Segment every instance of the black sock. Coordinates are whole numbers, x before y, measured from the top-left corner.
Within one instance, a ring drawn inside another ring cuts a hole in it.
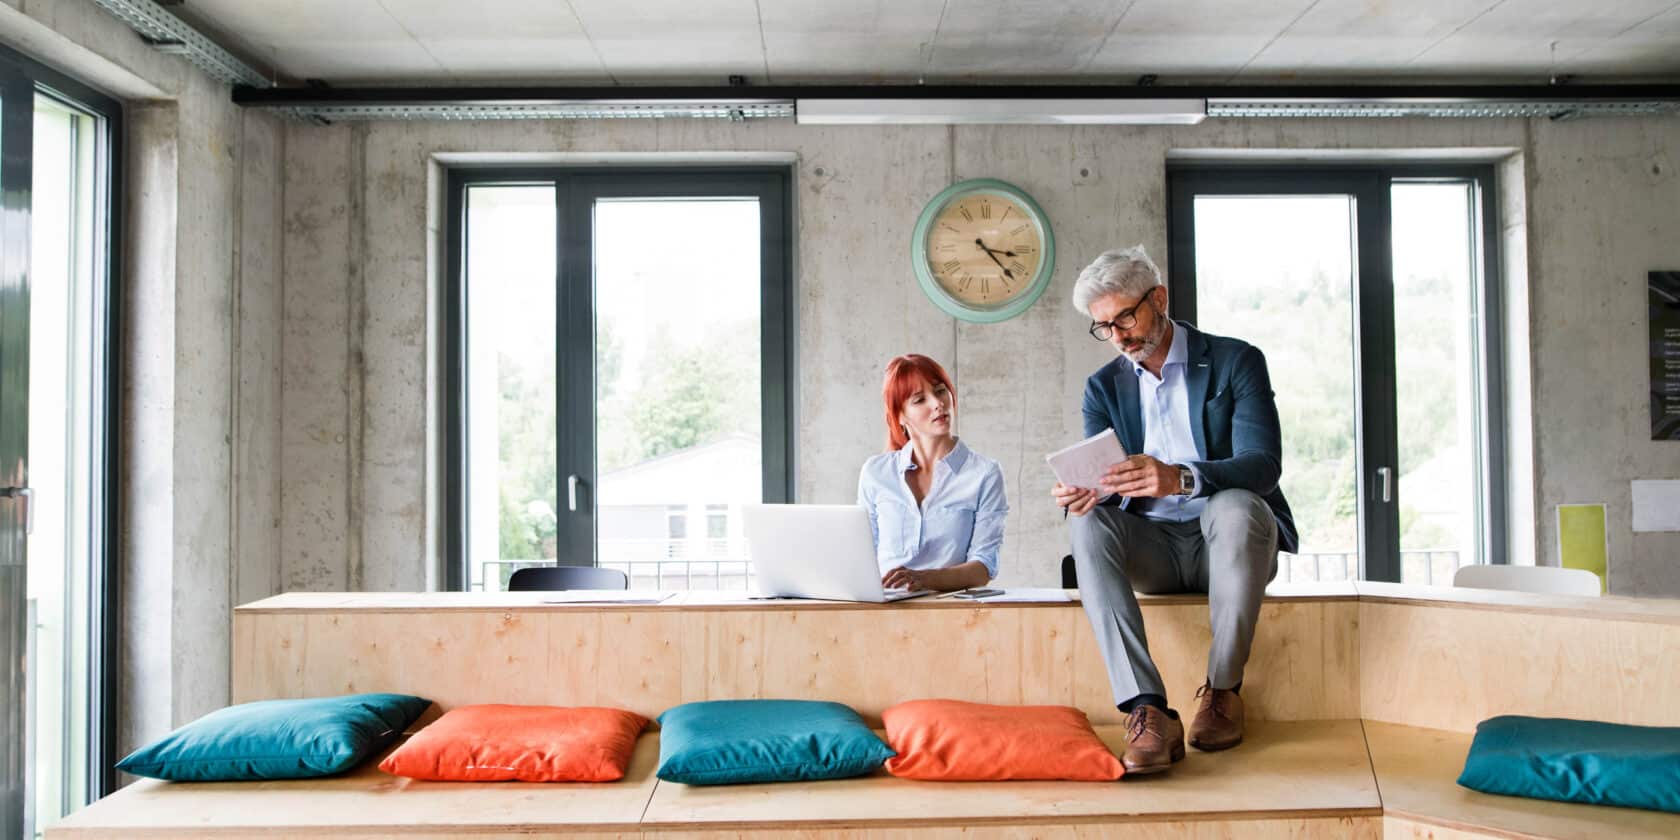
[[[1137,705],[1149,705],[1169,712],[1165,696],[1147,693],[1142,693],[1117,706],[1122,712],[1130,714]]]

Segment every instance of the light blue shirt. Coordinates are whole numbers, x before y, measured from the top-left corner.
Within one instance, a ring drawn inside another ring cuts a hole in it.
[[[1172,341],[1159,378],[1139,364],[1133,364],[1133,370],[1138,378],[1139,405],[1144,427],[1144,453],[1168,464],[1190,465],[1202,459],[1195,445],[1190,423],[1186,379],[1188,352],[1185,328],[1174,325]],[[1189,498],[1175,495],[1162,498],[1135,498],[1127,510],[1152,519],[1181,522],[1198,518],[1207,505],[1207,497]],[[1197,484],[1201,482],[1200,472],[1192,466]]]
[[[998,557],[1008,510],[1002,471],[997,462],[972,452],[959,439],[952,451],[934,465],[933,484],[919,507],[906,481],[906,472],[917,469],[912,457],[912,445],[868,459],[860,472],[857,503],[867,511],[882,574],[901,566],[917,570],[946,568],[974,560],[984,564],[991,578],[998,574]]]

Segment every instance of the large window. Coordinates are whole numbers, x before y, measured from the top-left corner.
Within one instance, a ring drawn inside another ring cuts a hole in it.
[[[120,112],[116,103],[14,53],[0,49],[0,192],[4,205],[0,230],[0,553],[0,651],[4,654],[0,702],[4,795],[0,802],[0,835],[34,837],[66,814],[112,790],[115,603],[109,537],[113,530],[111,449],[116,387],[111,365],[115,304],[113,300],[116,148]]]
[[[790,319],[787,173],[771,169],[611,171],[605,170],[455,170],[450,177],[450,444],[450,583],[453,588],[498,591],[517,567],[546,564],[596,565],[625,571],[636,589],[746,588],[751,568],[737,523],[741,504],[790,499]]]
[[[1279,580],[1371,579],[1446,585],[1459,565],[1503,561],[1499,370],[1493,337],[1498,314],[1491,220],[1493,175],[1488,166],[1268,170],[1186,167],[1170,171],[1172,242],[1170,261],[1174,314],[1211,332],[1243,338],[1266,353],[1282,424],[1284,451],[1283,487],[1301,532],[1301,551],[1280,561]]]

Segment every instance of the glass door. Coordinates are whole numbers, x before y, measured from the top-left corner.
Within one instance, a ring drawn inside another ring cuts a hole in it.
[[[0,669],[0,729],[4,730],[0,835],[36,837],[58,819],[112,789],[111,614],[108,537],[112,513],[109,499],[112,378],[107,353],[112,322],[111,281],[116,103],[15,54],[0,48],[0,316],[0,649],[5,657]]]
[[[1213,333],[1245,339],[1266,353],[1282,425],[1284,449],[1282,486],[1302,536],[1299,553],[1281,557],[1279,581],[1366,579],[1447,585],[1461,564],[1502,561],[1495,524],[1501,507],[1498,476],[1497,361],[1489,351],[1493,309],[1484,207],[1493,177],[1488,170],[1357,169],[1263,170],[1204,168],[1171,171],[1171,269],[1173,314]]]
[[[756,196],[597,198],[594,210],[595,460],[597,564],[627,572],[633,588],[744,589],[749,586],[749,564],[741,528],[740,505],[763,501],[761,281],[761,205]],[[651,232],[658,232],[659,247],[648,247]]]
[[[1486,396],[1495,389],[1483,372],[1498,369],[1490,363],[1482,313],[1489,305],[1481,279],[1483,222],[1477,181],[1461,178],[1397,179],[1390,184],[1395,326],[1397,473],[1401,582],[1450,586],[1455,569],[1494,553],[1496,509],[1489,502],[1498,435],[1488,433],[1489,418],[1495,407]]]
[[[26,77],[0,65],[0,658],[0,763],[0,835],[15,836],[33,832],[33,804],[28,796],[29,763],[33,742],[29,728],[28,649],[33,624],[27,589],[26,548],[30,488],[27,475],[29,337],[28,234],[32,86]]]
[[[461,361],[451,376],[450,461],[464,480],[450,483],[462,528],[451,527],[453,587],[502,590],[517,568],[541,565],[595,565],[625,571],[633,588],[745,589],[752,573],[741,532],[740,505],[790,499],[790,362],[786,173],[778,170],[672,170],[484,170],[452,173],[451,263],[460,273],[451,290],[451,345]]]
[[[1300,551],[1280,558],[1278,580],[1336,581],[1360,578],[1359,409],[1355,292],[1358,277],[1356,231],[1358,201],[1353,194],[1314,195],[1199,195],[1195,197],[1196,324],[1209,332],[1241,338],[1263,350],[1272,376],[1284,442],[1282,489],[1291,506],[1300,537]]]

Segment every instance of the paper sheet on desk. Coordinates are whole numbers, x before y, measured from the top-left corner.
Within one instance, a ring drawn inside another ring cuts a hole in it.
[[[1061,589],[1027,588],[1012,588],[1004,590],[1002,594],[972,599],[975,603],[1024,603],[1043,602],[1047,603],[1062,602],[1067,602],[1071,600],[1066,591]]]
[[[614,604],[637,605],[661,603],[671,598],[675,593],[670,592],[639,590],[570,590],[547,593],[540,603],[547,604]]]
[[[1125,460],[1127,456],[1111,427],[1078,443],[1046,456],[1046,460],[1060,483],[1069,487],[1089,489],[1098,489],[1102,475],[1112,466]]]

